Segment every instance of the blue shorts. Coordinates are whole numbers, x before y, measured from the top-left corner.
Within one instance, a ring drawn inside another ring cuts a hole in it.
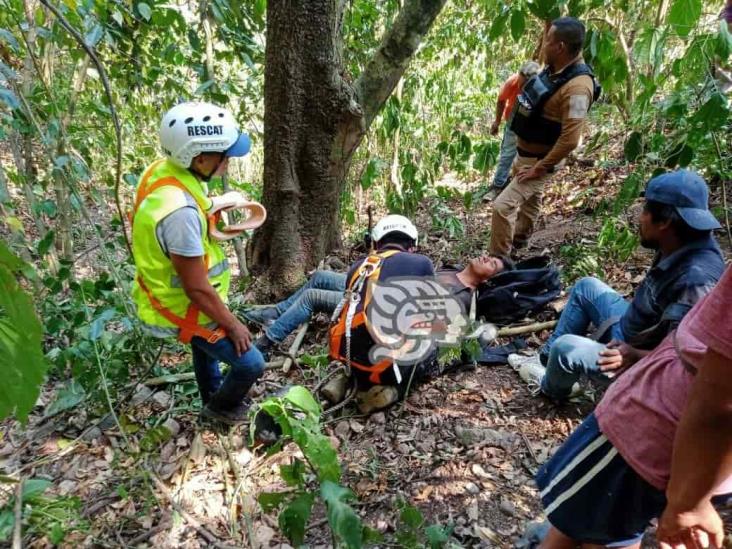
[[[595,416],[591,413],[571,435],[552,458],[541,467],[536,477],[546,515],[550,523],[562,533],[578,542],[595,544],[613,547],[626,547],[639,542],[652,519],[659,517],[666,505],[665,494],[641,478],[626,462],[600,430]]]

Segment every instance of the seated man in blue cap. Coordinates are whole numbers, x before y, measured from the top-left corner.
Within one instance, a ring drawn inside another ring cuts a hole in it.
[[[509,362],[532,389],[558,401],[567,399],[579,390],[578,382],[583,375],[597,381],[608,381],[652,351],[671,330],[675,329],[691,307],[714,287],[724,271],[723,256],[712,233],[720,224],[708,208],[708,189],[704,180],[692,171],[681,170],[657,176],[648,182],[645,193],[645,203],[639,220],[641,245],[657,251],[653,263],[645,278],[636,291],[632,301],[628,301],[602,281],[591,277],[582,278],[575,284],[553,334],[537,354],[531,356],[509,355]],[[590,323],[596,328],[595,338],[586,337]]]

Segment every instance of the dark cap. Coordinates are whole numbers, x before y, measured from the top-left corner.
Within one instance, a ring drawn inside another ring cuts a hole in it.
[[[720,224],[708,208],[708,201],[709,193],[707,185],[702,177],[690,170],[679,170],[660,175],[650,180],[647,185],[644,195],[646,199],[672,206],[674,206],[679,215],[691,228],[699,230],[711,230],[721,228]]]

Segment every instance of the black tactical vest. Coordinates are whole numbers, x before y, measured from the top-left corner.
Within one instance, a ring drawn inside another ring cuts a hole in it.
[[[600,97],[601,87],[597,81],[590,66],[583,63],[577,63],[565,68],[560,74],[552,76],[551,71],[548,67],[538,74],[528,79],[517,99],[510,128],[522,139],[528,142],[546,145],[554,145],[560,136],[562,128],[561,122],[550,120],[542,116],[544,105],[558,90],[573,78],[583,75],[589,75],[593,81],[593,103]]]

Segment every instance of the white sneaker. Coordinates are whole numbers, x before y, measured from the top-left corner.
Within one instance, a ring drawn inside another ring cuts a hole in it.
[[[514,370],[519,371],[524,364],[533,364],[543,368],[538,353],[533,353],[530,355],[526,355],[513,353],[508,355],[507,359],[508,363]]]
[[[519,368],[519,375],[524,382],[526,382],[531,393],[535,395],[541,392],[541,384],[545,374],[545,367],[541,365],[538,359],[538,355],[535,355],[536,359],[535,361],[524,361]]]

